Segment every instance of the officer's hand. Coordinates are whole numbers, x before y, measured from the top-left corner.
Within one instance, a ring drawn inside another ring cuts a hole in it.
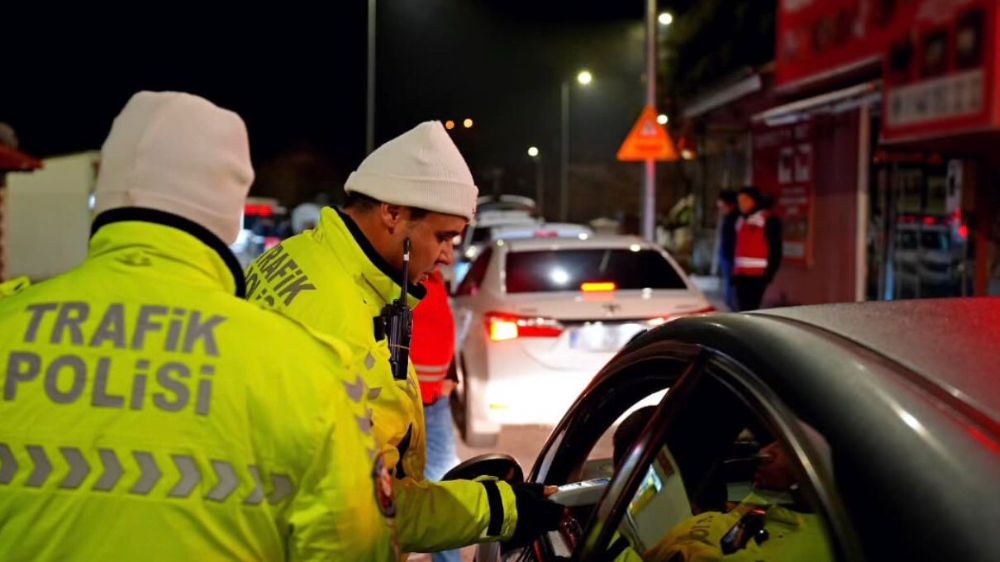
[[[553,492],[540,484],[523,483],[510,485],[515,495],[518,517],[514,533],[510,540],[504,544],[511,548],[518,548],[530,544],[542,534],[548,531],[556,530],[561,523],[564,511],[564,507],[545,498]]]

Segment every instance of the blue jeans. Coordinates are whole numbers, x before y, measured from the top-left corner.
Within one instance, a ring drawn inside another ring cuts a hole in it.
[[[446,395],[437,399],[434,403],[424,406],[425,420],[427,435],[427,461],[425,471],[426,478],[433,481],[440,480],[446,472],[459,463],[456,451],[454,428],[449,400]],[[432,553],[432,561],[437,562],[457,562],[461,561],[460,550],[455,550]]]
[[[735,311],[739,310],[732,281],[734,266],[733,262],[720,258],[719,260],[720,282],[722,286],[722,293],[724,302],[731,311]]]

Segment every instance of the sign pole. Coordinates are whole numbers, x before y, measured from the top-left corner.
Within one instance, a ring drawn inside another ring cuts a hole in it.
[[[646,106],[656,108],[656,0],[646,0],[646,23]],[[655,174],[655,159],[647,158],[644,163],[645,168],[642,204],[642,235],[647,241],[655,242],[655,213],[656,209]]]

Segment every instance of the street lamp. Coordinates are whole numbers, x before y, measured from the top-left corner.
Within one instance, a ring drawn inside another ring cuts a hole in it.
[[[668,26],[672,24],[673,20],[673,16],[668,12],[661,12],[658,17],[658,21],[661,25]]]
[[[569,102],[570,84],[568,80],[564,80],[561,85],[561,133],[560,176],[560,222],[566,222],[568,218],[568,179],[569,157]],[[577,73],[576,80],[582,86],[589,86],[593,80],[593,75],[587,70],[582,70]]]
[[[669,121],[669,117],[665,114],[659,114],[657,117],[657,123],[661,125],[666,125]]]
[[[470,118],[466,118],[463,122],[463,126],[468,129],[473,127],[473,120]]]
[[[542,160],[539,149],[535,146],[530,146],[527,151],[530,158],[534,161],[536,174],[536,209],[539,216],[544,218],[544,197],[543,174]]]

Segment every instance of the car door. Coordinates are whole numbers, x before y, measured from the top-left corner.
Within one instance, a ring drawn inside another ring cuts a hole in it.
[[[825,438],[782,402],[780,396],[737,363],[705,350],[694,360],[635,437],[605,495],[579,538],[574,558],[582,561],[631,560],[655,561],[712,560],[726,556],[736,560],[852,560],[861,558],[850,524],[833,486],[830,447]]]
[[[859,560],[857,543],[832,484],[828,447],[822,435],[809,427],[754,375],[729,359],[696,347],[663,341],[626,350],[607,366],[552,435],[529,479],[557,485],[605,475],[610,481],[597,505],[570,508],[561,530],[547,535],[530,549],[507,559],[544,560],[685,560],[714,559],[723,555],[750,560]],[[612,435],[612,462],[600,465],[601,438]],[[669,387],[665,397],[654,407],[637,408],[643,401]]]
[[[658,404],[666,392],[690,365],[699,352],[698,347],[670,342],[655,344],[631,350],[627,347],[598,374],[556,427],[543,447],[529,477],[529,481],[560,485],[594,479],[605,481],[614,474],[614,438],[620,421],[635,411]],[[572,555],[575,545],[567,545],[560,533],[551,533],[528,549],[506,554],[505,559],[543,561],[564,559]],[[573,516],[566,524],[579,527],[579,521],[586,523],[596,504],[596,498],[589,503],[569,508]],[[476,560],[494,560],[481,551]],[[569,532],[578,536],[583,532],[578,528]]]
[[[456,324],[456,337],[457,349],[462,349],[474,319],[475,299],[479,292],[484,281],[493,253],[493,248],[489,245],[473,263],[468,272],[456,288],[453,294],[453,307]]]

